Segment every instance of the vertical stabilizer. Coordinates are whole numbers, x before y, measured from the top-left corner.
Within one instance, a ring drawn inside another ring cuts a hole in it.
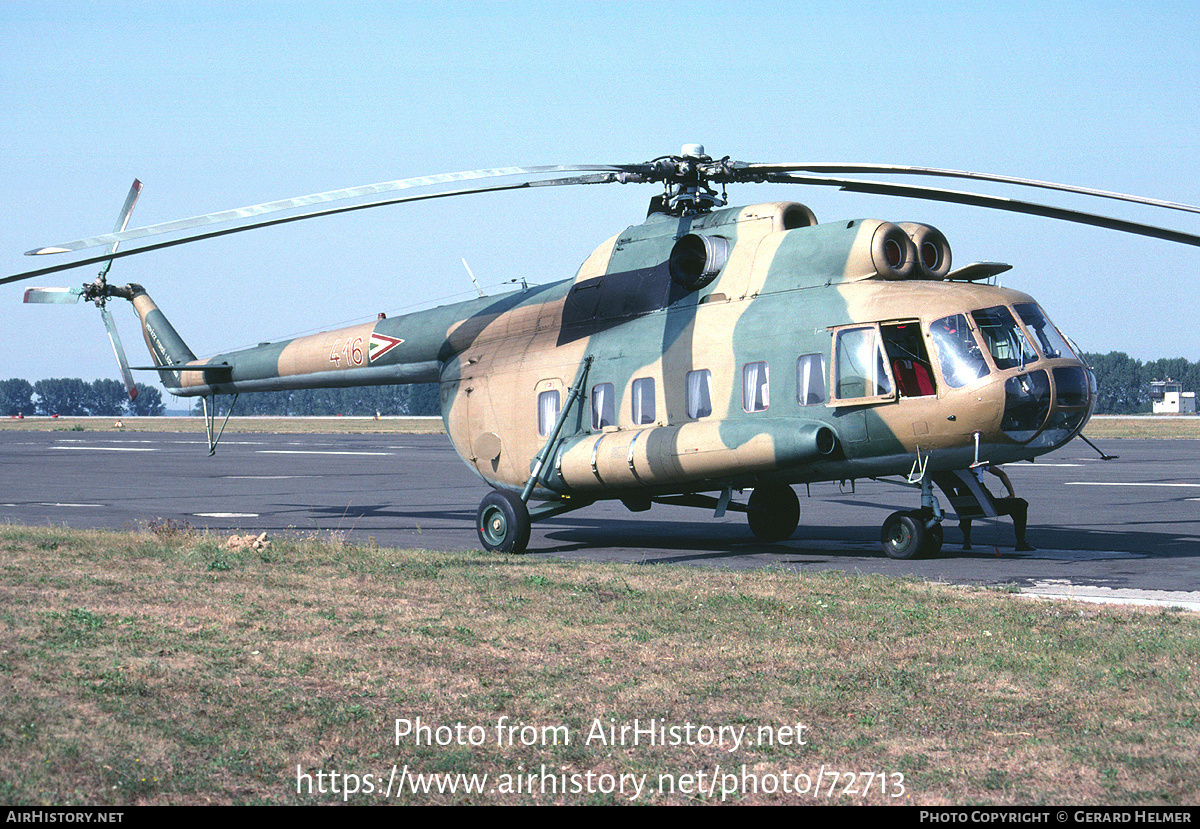
[[[184,364],[195,361],[196,357],[142,286],[137,284],[129,284],[120,289],[123,296],[131,301],[141,320],[145,341],[156,365],[164,366]],[[160,377],[165,386],[177,388],[181,385],[179,372],[160,372]]]

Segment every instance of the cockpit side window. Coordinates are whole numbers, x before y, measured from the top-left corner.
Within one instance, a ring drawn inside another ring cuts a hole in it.
[[[1065,340],[1055,327],[1050,322],[1038,305],[1031,303],[1013,305],[1018,316],[1027,328],[1035,337],[1044,356],[1049,359],[1064,357],[1069,358],[1075,356]]]
[[[886,324],[881,326],[881,334],[900,397],[917,397],[934,395],[936,391],[931,366],[918,323],[910,322]]]
[[[1010,310],[1004,306],[994,306],[990,308],[973,311],[971,315],[976,324],[997,368],[1003,370],[1024,366],[1039,359],[1031,344],[1018,326]]]
[[[873,326],[839,329],[835,334],[834,355],[835,362],[834,377],[834,394],[837,401],[880,398],[893,395],[893,386],[877,327]]]
[[[967,317],[961,313],[939,319],[930,324],[929,333],[945,381],[951,388],[961,388],[987,375],[990,371],[979,346],[969,327]]]

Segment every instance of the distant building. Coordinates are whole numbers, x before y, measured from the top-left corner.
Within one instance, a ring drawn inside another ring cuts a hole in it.
[[[1156,414],[1193,414],[1197,412],[1195,392],[1183,392],[1182,383],[1169,379],[1165,380],[1154,380],[1149,383],[1149,393],[1152,404],[1152,411]]]

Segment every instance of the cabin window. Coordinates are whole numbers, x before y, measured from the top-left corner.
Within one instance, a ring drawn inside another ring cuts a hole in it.
[[[881,325],[881,335],[892,372],[900,397],[907,398],[935,395],[936,391],[931,365],[918,323],[914,321]]]
[[[944,380],[951,388],[961,388],[989,374],[989,369],[978,344],[969,327],[967,317],[961,313],[936,320],[929,326],[929,333]]]
[[[711,371],[707,369],[690,371],[686,376],[687,390],[687,416],[694,419],[706,417],[712,414],[711,392],[710,388],[711,380]]]
[[[1043,313],[1038,305],[1031,303],[1024,303],[1013,306],[1018,316],[1027,328],[1036,338],[1044,356],[1050,359],[1074,356],[1071,349],[1063,337]]]
[[[820,354],[809,354],[799,357],[797,365],[797,398],[800,405],[805,406],[816,405],[824,403],[826,399],[826,369],[824,356]]]
[[[992,355],[996,367],[1001,370],[1024,366],[1039,359],[1028,340],[1017,325],[1010,310],[1003,305],[972,312],[972,316],[988,349]]]
[[[747,412],[757,412],[764,411],[770,406],[769,389],[769,371],[768,364],[764,361],[747,363],[743,368],[742,374],[743,386],[743,409]]]
[[[632,418],[634,425],[643,425],[654,423],[656,419],[655,404],[655,383],[652,377],[634,379],[632,386]]]
[[[877,329],[872,326],[868,327],[843,329],[836,332],[835,345],[835,394],[838,400],[846,400],[887,396],[893,394],[893,386],[885,361],[885,356]]]
[[[548,390],[540,393],[538,397],[538,428],[540,436],[548,436],[552,430],[559,414],[560,408],[560,394],[558,390]]]
[[[611,382],[593,385],[592,394],[592,429],[597,431],[615,425],[615,413],[614,386]]]

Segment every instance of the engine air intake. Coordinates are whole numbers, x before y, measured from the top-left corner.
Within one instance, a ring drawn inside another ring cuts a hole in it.
[[[916,255],[916,277],[922,279],[943,280],[950,273],[952,260],[950,246],[947,239],[938,229],[927,225],[906,222],[899,225],[909,236],[914,244]]]
[[[729,252],[729,240],[724,237],[689,233],[678,240],[673,247],[669,259],[669,269],[673,281],[688,290],[698,290],[711,282],[718,274],[727,261]]]

